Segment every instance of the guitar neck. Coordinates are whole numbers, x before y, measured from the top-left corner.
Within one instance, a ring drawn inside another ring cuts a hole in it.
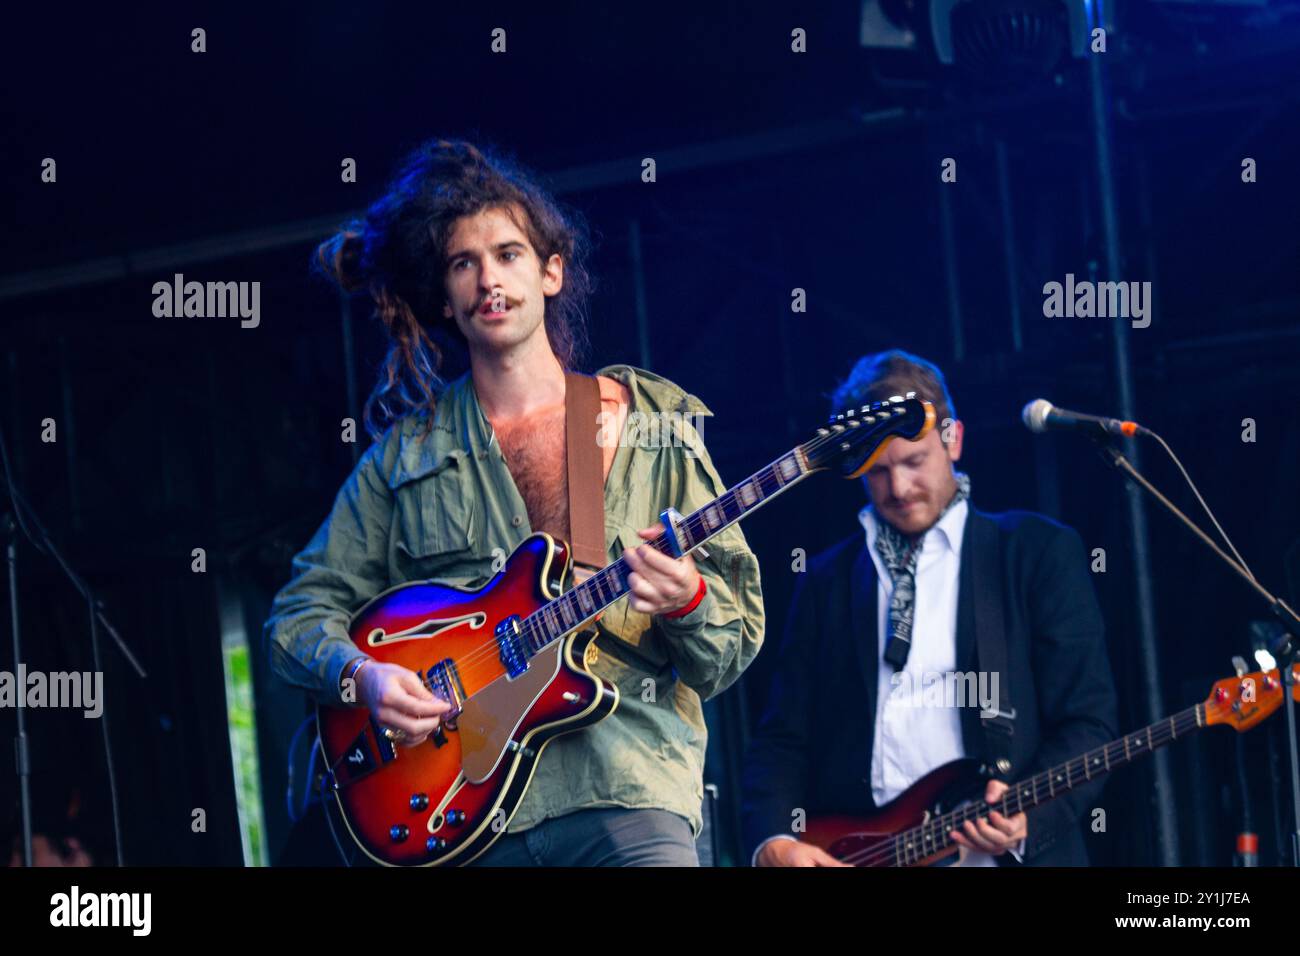
[[[813,473],[801,447],[796,447],[683,519],[675,530],[682,554],[690,552]],[[540,607],[520,623],[521,632],[533,654],[577,628],[629,592],[628,577],[632,570],[621,557],[559,597]],[[673,550],[666,533],[644,543],[661,553],[672,556]]]
[[[954,845],[950,832],[961,828],[966,821],[984,817],[993,809],[1007,817],[1049,802],[1080,786],[1178,739],[1188,736],[1206,725],[1204,705],[1198,704],[1181,712],[1010,786],[1002,798],[992,804],[980,800],[939,816],[922,825],[900,833],[893,838],[894,866],[908,866]]]

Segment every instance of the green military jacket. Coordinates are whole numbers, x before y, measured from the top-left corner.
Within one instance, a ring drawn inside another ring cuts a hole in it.
[[[493,577],[493,561],[511,553],[532,531],[527,510],[467,373],[450,384],[437,401],[431,433],[425,416],[409,416],[392,425],[365,453],[338,494],[332,512],[293,563],[292,579],[276,596],[264,631],[274,672],[321,703],[338,703],[342,667],[359,653],[346,628],[350,614],[379,592],[408,580],[429,579],[475,588]],[[507,830],[513,833],[576,809],[596,807],[660,808],[686,817],[698,837],[701,828],[702,776],[707,734],[700,703],[734,683],[760,649],[765,628],[758,564],[738,525],[732,525],[704,546],[710,556],[695,561],[708,586],[705,597],[692,612],[676,620],[635,612],[626,597],[608,608],[599,622],[593,672],[619,686],[621,700],[613,715],[590,727],[555,739],[545,747],[529,789]],[[605,485],[606,546],[610,563],[642,541],[637,530],[655,525],[662,510],[672,505],[686,516],[725,490],[694,424],[712,414],[699,399],[654,373],[622,364],[598,371],[627,385],[632,403]]]

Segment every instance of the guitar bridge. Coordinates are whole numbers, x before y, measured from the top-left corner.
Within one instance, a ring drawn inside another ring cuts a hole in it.
[[[449,657],[428,668],[423,678],[424,685],[438,698],[451,705],[451,711],[444,717],[443,723],[455,730],[454,720],[461,714],[466,696],[464,687],[454,660]]]

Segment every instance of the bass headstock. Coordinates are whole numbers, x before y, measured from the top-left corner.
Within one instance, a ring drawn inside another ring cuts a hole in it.
[[[836,469],[846,478],[858,478],[867,471],[889,440],[899,437],[916,442],[935,426],[935,411],[931,402],[916,397],[913,391],[904,396],[896,396],[833,415],[814,437],[800,446],[811,470]]]
[[[1275,668],[1266,672],[1258,671],[1216,681],[1211,693],[1203,705],[1207,725],[1225,724],[1240,732],[1251,729],[1276,711],[1283,702],[1285,690],[1279,670]],[[1292,695],[1300,702],[1300,684],[1292,685]],[[1300,679],[1300,664],[1294,664],[1293,673]]]

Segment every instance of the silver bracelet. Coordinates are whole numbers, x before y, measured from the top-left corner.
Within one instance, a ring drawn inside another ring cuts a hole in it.
[[[352,662],[350,671],[345,673],[341,678],[340,683],[340,693],[346,681],[350,679],[354,681],[361,668],[371,661],[370,657],[362,656]]]

